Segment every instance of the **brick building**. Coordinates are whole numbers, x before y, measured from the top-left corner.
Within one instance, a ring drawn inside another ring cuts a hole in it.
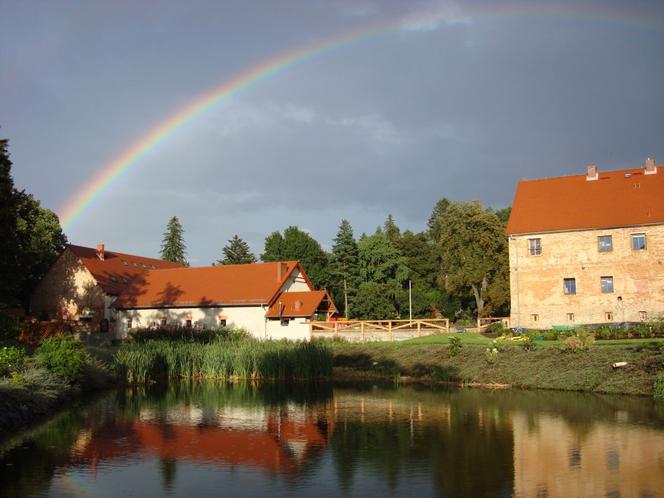
[[[511,297],[511,322],[513,327],[543,329],[558,326],[646,321],[664,315],[664,169],[649,158],[642,168],[599,172],[596,166],[589,166],[587,174],[534,180],[521,180],[518,184],[508,225]]]

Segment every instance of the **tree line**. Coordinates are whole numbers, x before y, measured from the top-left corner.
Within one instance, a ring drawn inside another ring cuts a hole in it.
[[[326,251],[310,234],[295,226],[266,235],[263,252],[257,258],[243,239],[235,234],[222,249],[220,256],[213,264],[242,264],[260,261],[300,260],[316,288],[329,290],[341,313],[351,318],[382,319],[407,317],[410,309],[409,288],[412,288],[412,309],[414,317],[447,317],[454,320],[475,316],[504,315],[509,312],[509,278],[507,240],[504,229],[511,209],[492,210],[484,208],[479,201],[465,202],[453,201],[443,198],[436,203],[428,220],[426,229],[418,233],[400,229],[391,214],[372,234],[362,234],[356,238],[350,222],[344,219],[340,222],[330,251]],[[21,306],[27,309],[31,292],[65,247],[67,239],[54,212],[42,207],[32,194],[15,188],[7,140],[0,140],[0,307]],[[161,258],[187,264],[183,226],[175,215],[169,221],[161,244]]]
[[[511,208],[496,210],[484,208],[479,201],[463,202],[443,198],[436,203],[428,220],[427,229],[418,233],[407,230],[402,232],[391,215],[371,234],[362,234],[356,239],[350,222],[342,218],[329,253],[308,233],[295,226],[270,233],[265,239],[263,252],[258,259],[243,239],[235,234],[222,249],[222,256],[212,264],[238,264],[291,260],[300,260],[316,289],[328,289],[341,313],[351,318],[378,319],[407,318],[412,308],[413,317],[446,317],[453,320],[466,319],[476,316],[505,315],[509,314],[509,277],[507,240],[505,228]],[[187,264],[182,225],[176,216],[168,222],[162,243],[161,258]]]

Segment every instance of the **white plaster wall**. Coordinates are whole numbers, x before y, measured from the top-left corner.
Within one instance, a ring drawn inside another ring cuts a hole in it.
[[[306,281],[300,273],[298,269],[295,269],[289,278],[285,281],[280,290],[282,292],[304,292],[314,290]]]
[[[215,327],[219,325],[219,315],[226,316],[227,326],[246,330],[252,336],[259,339],[268,339],[309,340],[309,327],[304,318],[290,319],[288,325],[282,325],[280,320],[265,320],[267,307],[257,306],[240,307],[183,308],[121,310],[117,311],[116,336],[122,340],[128,337],[127,319],[132,317],[132,327],[146,327],[160,324],[162,317],[166,317],[168,324],[177,324],[183,326],[190,317],[194,327]]]
[[[289,320],[288,325],[282,325],[280,320],[267,320],[267,337],[271,339],[280,340],[280,339],[297,340],[301,340],[310,341],[310,328],[305,318],[295,318]]]

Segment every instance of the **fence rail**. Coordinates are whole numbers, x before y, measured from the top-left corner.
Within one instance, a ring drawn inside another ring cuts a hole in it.
[[[354,341],[366,342],[368,340],[386,340],[390,341],[406,339],[439,333],[449,333],[449,319],[414,319],[412,320],[363,320],[341,321],[321,321],[309,322],[310,332],[311,337],[345,338]]]
[[[510,328],[510,317],[483,317],[477,319],[477,326],[478,332],[492,324],[498,322],[502,322],[503,328],[507,329]]]

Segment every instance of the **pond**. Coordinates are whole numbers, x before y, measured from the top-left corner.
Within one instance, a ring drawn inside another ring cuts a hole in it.
[[[538,391],[495,391],[450,388],[307,385],[261,387],[208,382],[179,383],[117,389],[62,413],[45,423],[0,443],[0,496],[233,496],[317,496],[371,497],[375,496],[514,497],[647,497],[664,496],[664,408],[649,399]]]

